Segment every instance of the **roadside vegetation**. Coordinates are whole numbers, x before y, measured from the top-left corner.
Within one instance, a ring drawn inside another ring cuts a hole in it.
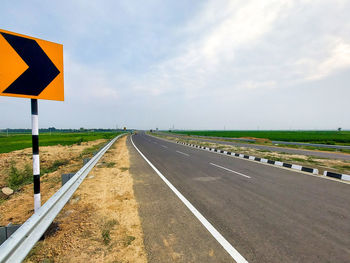
[[[47,133],[39,134],[39,146],[67,145],[80,144],[84,142],[92,141],[100,139],[111,139],[123,132],[78,132],[74,133]],[[0,153],[7,153],[15,150],[19,150],[32,147],[32,138],[31,134],[17,134],[13,135],[11,134],[8,136],[4,135],[0,135]]]
[[[91,158],[99,149],[105,145],[105,140],[115,137],[117,134],[112,132],[106,133],[99,133],[60,133],[50,135],[46,134],[41,135],[41,146],[48,145],[73,145],[71,144],[79,145],[83,142],[88,141],[92,141],[100,139],[104,139],[103,142],[96,144],[84,149],[81,154],[71,159],[61,156],[49,161],[44,158],[41,165],[41,177],[54,172],[61,168],[70,164],[70,161],[80,162],[82,158]],[[20,189],[24,186],[32,183],[33,179],[33,176],[31,164],[27,160],[25,163],[12,160],[4,171],[2,171],[3,175],[6,178],[0,186],[4,186],[5,185],[16,191]],[[16,148],[26,148],[27,142],[31,147],[31,135],[11,135],[8,137],[0,137],[0,154],[8,151],[16,146]],[[107,165],[112,166],[112,163]],[[31,153],[30,155],[27,157],[31,157]]]
[[[143,242],[144,238],[142,231],[141,221],[138,214],[138,205],[133,190],[133,178],[128,168],[130,167],[129,154],[126,143],[126,136],[116,142],[105,154],[82,183],[71,199],[61,211],[54,221],[57,225],[56,230],[53,234],[45,236],[45,240],[39,241],[23,262],[137,262],[142,263],[147,261],[146,253]],[[19,205],[24,201],[18,196],[14,196],[12,205],[15,209],[8,208],[3,214],[0,205],[0,224],[2,213],[5,217],[2,221],[7,225],[9,221],[22,223],[25,218],[22,214],[31,214],[25,211],[29,208]],[[14,214],[21,208],[21,220],[13,221]],[[27,198],[32,200],[32,190]]]
[[[334,145],[338,144],[345,145],[350,145],[350,131],[278,131],[274,130],[270,131],[254,131],[250,130],[246,131],[212,131],[171,131],[171,133],[182,134],[192,136],[190,135],[207,136],[219,137],[230,138],[259,138],[277,141],[297,142],[312,143],[325,144]]]
[[[101,133],[95,134],[86,133],[74,134],[54,134],[46,140],[48,144],[52,144],[56,142],[61,142],[57,145],[47,146],[42,147],[40,153],[40,168],[41,186],[47,195],[45,198],[51,196],[51,192],[57,190],[61,184],[61,174],[66,173],[74,173],[80,169],[83,164],[83,159],[90,158],[104,146],[109,138],[113,138],[118,133]],[[30,186],[33,182],[32,159],[32,152],[30,148],[24,149],[7,153],[0,153],[0,211],[4,202],[11,201],[11,197],[1,193],[2,189],[7,187],[13,190],[16,195],[26,195],[27,191],[33,191]],[[20,143],[23,135],[10,135],[9,137],[1,138],[12,142],[6,145],[0,144],[0,148],[3,152],[5,147],[14,142]],[[105,163],[105,167],[113,167],[117,164],[114,162]],[[29,134],[29,143],[31,147],[31,137]],[[40,136],[50,136],[49,134],[44,134]],[[0,213],[0,221],[2,218],[1,211]],[[75,144],[67,145],[74,142],[75,140]]]
[[[21,187],[25,185],[30,184],[33,182],[33,178],[32,167],[28,164],[25,165],[24,168],[17,168],[15,163],[13,162],[12,161],[8,174],[7,184],[11,189],[16,190],[20,189]],[[57,171],[59,168],[69,164],[70,160],[66,159],[62,159],[64,160],[55,160],[52,164],[48,164],[42,165],[41,170],[41,177],[47,174]]]
[[[19,169],[14,165],[16,164],[12,163],[9,171],[8,182],[8,186],[14,190],[16,190],[20,188],[22,186],[27,184],[32,183],[33,179],[32,168],[28,165],[30,164],[25,165],[24,169]]]
[[[89,158],[93,157],[93,155],[101,149],[106,143],[107,142],[104,142],[100,143],[96,145],[89,147],[83,150],[81,154],[80,153],[80,158]]]

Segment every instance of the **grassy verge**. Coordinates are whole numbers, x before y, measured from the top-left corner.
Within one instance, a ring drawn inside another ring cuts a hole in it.
[[[88,148],[84,149],[80,156],[82,158],[90,158],[103,147],[106,143],[107,142],[103,142],[101,143]]]
[[[23,186],[29,184],[33,182],[33,175],[31,166],[29,164],[25,165],[22,169],[16,167],[16,163],[11,163],[8,174],[7,185],[14,190],[18,190]],[[61,159],[59,160],[55,160],[53,163],[44,165],[41,166],[41,176],[50,173],[57,171],[61,167],[68,165],[71,161],[67,159]],[[85,158],[91,158],[99,149],[105,145],[105,141],[97,145],[84,149],[78,159]],[[112,162],[106,164],[107,167],[112,167],[116,164]]]
[[[42,146],[65,145],[81,144],[82,142],[86,142],[101,139],[111,139],[122,133],[120,132],[86,132],[82,133],[62,133],[42,134],[39,135],[39,145]],[[21,134],[17,135],[11,135],[7,137],[5,136],[0,136],[0,153],[5,153],[17,150],[28,148],[32,146],[32,136],[29,134]]]
[[[13,189],[13,190],[17,190],[19,189],[23,186],[29,184],[33,182],[33,176],[32,169],[29,164],[25,165],[26,166],[22,169],[17,168],[14,163],[12,163],[9,170],[8,178],[7,182],[9,187]],[[43,166],[41,169],[41,176],[56,171],[62,166],[69,164],[69,160],[55,160],[51,165],[47,166]]]
[[[180,134],[191,135],[208,136],[228,138],[250,138],[248,137],[256,138],[260,138],[278,141],[298,142],[313,143],[325,144],[334,145],[339,144],[346,145],[350,145],[350,131],[275,131],[277,130],[269,131],[255,131],[250,130],[246,131],[174,131],[171,133]]]
[[[56,171],[62,166],[67,165],[69,162],[69,160],[55,160],[52,165],[46,167],[42,167],[41,172],[42,175]]]
[[[341,149],[322,147],[309,146],[301,145],[291,145],[275,144],[271,143],[268,139],[267,141],[261,140],[260,140],[253,142],[249,141],[245,141],[241,142],[237,141],[237,143],[252,144],[260,145],[271,146],[278,148],[288,148],[299,149],[310,150],[325,151],[330,152],[349,153],[350,155],[350,150],[348,149]],[[234,142],[224,137],[220,138],[216,138],[215,140],[217,141],[221,141]],[[191,139],[191,135],[187,135],[190,137],[186,137]],[[197,139],[194,137],[192,137],[193,139]],[[343,144],[341,145],[345,145],[347,144]],[[316,142],[319,143],[321,142]]]

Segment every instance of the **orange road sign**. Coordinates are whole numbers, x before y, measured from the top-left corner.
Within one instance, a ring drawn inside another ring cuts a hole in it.
[[[6,96],[39,99],[64,101],[63,53],[63,45],[23,35],[7,31],[0,29],[0,96]]]

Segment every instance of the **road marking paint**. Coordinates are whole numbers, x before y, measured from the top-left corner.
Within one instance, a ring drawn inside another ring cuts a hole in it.
[[[164,145],[160,145],[163,146],[161,147],[168,148],[168,147]]]
[[[189,156],[189,154],[181,152],[182,151],[175,151],[178,153],[182,154],[186,156]]]
[[[133,141],[131,135],[131,141],[134,147],[145,160],[158,175],[166,184],[177,196],[187,207],[193,214],[211,234],[228,253],[237,263],[248,263],[248,261],[229,243],[214,227],[188,200],[168,181],[165,177],[142,153],[136,146]]]
[[[216,164],[212,163],[209,164],[217,167],[228,171],[242,176],[247,178],[251,178],[251,177],[238,172],[232,170]]]
[[[158,144],[157,142],[153,142],[153,143]]]

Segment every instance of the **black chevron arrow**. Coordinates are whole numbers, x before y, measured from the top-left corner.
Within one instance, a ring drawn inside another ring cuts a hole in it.
[[[25,38],[9,34],[4,33],[0,33],[18,54],[28,66],[28,69],[22,74],[7,88],[2,93],[6,93],[28,95],[38,96],[56,77],[60,72],[42,49],[35,40]]]

